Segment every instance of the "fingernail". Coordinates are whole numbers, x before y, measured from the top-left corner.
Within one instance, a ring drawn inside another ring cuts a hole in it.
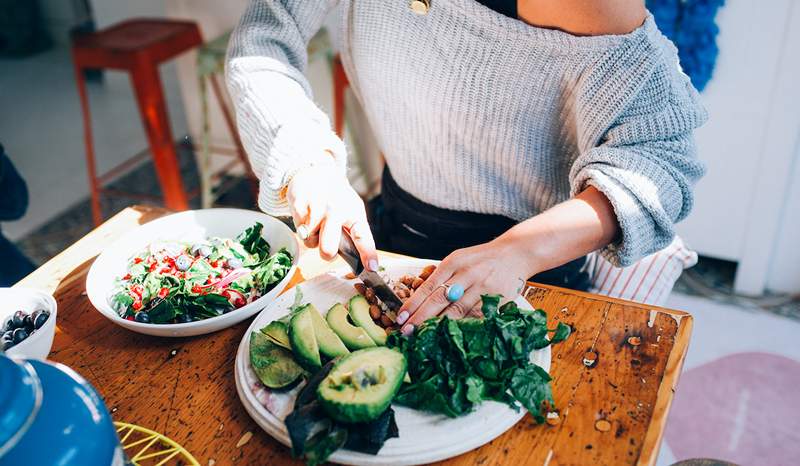
[[[369,270],[372,271],[377,272],[379,268],[379,265],[377,260],[375,259],[371,259],[370,261],[369,259],[368,266]]]
[[[405,323],[409,317],[409,313],[406,311],[402,311],[401,313],[397,315],[396,322],[401,325]]]
[[[412,334],[413,334],[415,328],[413,324],[412,326],[411,324],[404,327],[403,327],[401,331],[403,335],[408,336],[409,336]]]

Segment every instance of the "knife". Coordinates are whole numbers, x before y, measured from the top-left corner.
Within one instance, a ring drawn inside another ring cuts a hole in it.
[[[373,290],[378,298],[391,310],[396,312],[402,305],[401,301],[378,273],[365,269],[359,253],[350,235],[349,231],[343,228],[339,248],[339,254],[351,268],[355,274],[365,285]]]

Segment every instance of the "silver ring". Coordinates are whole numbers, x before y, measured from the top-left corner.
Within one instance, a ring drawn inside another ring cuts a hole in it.
[[[309,227],[303,224],[296,227],[296,231],[299,238],[304,241],[309,237]]]

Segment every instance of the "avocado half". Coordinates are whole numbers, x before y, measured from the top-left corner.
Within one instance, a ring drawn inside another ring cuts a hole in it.
[[[387,337],[386,332],[382,327],[374,323],[369,313],[369,304],[365,297],[361,295],[357,295],[349,300],[349,314],[353,322],[358,326],[365,330],[371,339],[379,346],[385,346]]]
[[[388,407],[402,384],[407,368],[406,358],[398,351],[384,347],[376,347],[356,351],[342,358],[320,384],[317,393],[322,406],[333,419],[347,423],[368,422],[378,418]]]
[[[352,325],[348,320],[348,310],[341,304],[337,304],[330,308],[326,316],[326,320],[331,329],[336,333],[347,347],[352,351],[377,346],[374,342],[363,328]]]

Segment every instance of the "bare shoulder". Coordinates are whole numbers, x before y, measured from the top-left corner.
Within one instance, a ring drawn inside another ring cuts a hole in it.
[[[572,34],[585,36],[629,33],[642,25],[646,17],[646,9],[643,0],[518,0],[518,16],[524,21],[535,26],[562,30]]]

